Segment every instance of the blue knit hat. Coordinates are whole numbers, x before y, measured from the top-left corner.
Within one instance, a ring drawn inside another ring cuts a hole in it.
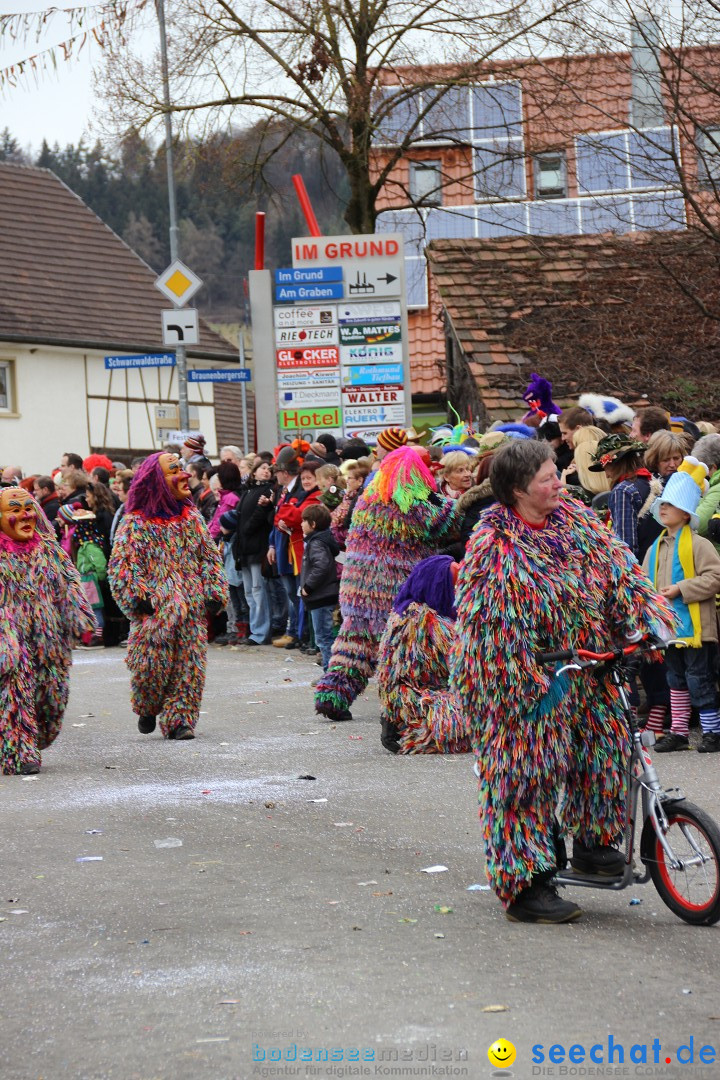
[[[671,475],[667,482],[662,495],[653,503],[653,516],[661,523],[659,514],[660,506],[665,503],[675,507],[689,515],[691,527],[696,531],[699,526],[699,519],[696,511],[701,498],[708,489],[706,478],[709,468],[695,457],[686,457],[675,473]]]

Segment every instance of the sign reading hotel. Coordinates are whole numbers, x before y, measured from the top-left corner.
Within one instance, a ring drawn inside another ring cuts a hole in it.
[[[409,424],[411,418],[407,354],[407,319],[404,282],[403,237],[393,234],[384,235],[298,238],[292,241],[292,267],[275,271],[274,328],[279,421],[282,431],[316,435],[320,430],[378,430],[398,424]]]

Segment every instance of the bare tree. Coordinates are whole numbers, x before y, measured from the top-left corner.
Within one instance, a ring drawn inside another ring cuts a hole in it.
[[[414,145],[439,135],[462,142],[462,133],[451,129],[443,109],[456,91],[476,83],[480,69],[494,58],[517,56],[531,39],[539,49],[548,27],[580,6],[579,0],[512,0],[500,7],[489,0],[473,0],[451,5],[442,0],[219,0],[183,0],[168,8],[173,114],[198,129],[198,123],[238,123],[239,113],[247,122],[261,114],[286,121],[310,133],[338,157],[346,174],[349,192],[345,220],[352,231],[373,232],[382,194],[400,161]],[[106,65],[101,79],[107,103],[124,124],[140,128],[164,114],[157,61],[145,61],[122,42],[106,41]],[[468,159],[466,184],[470,185],[479,162]],[[380,142],[386,146],[380,163],[374,149]]]

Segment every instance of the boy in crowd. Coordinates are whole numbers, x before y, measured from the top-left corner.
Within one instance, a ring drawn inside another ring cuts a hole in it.
[[[302,509],[301,524],[305,544],[300,583],[301,596],[312,620],[314,636],[321,653],[323,670],[327,671],[334,637],[333,630],[333,611],[337,607],[339,598],[339,581],[335,559],[341,549],[330,531],[331,517],[329,509],[321,503],[314,503]]]
[[[661,595],[671,602],[678,620],[677,637],[684,645],[669,645],[665,655],[671,704],[671,731],[654,747],[659,753],[689,749],[689,720],[693,706],[699,710],[702,735],[698,753],[720,752],[720,715],[717,698],[718,633],[714,598],[720,590],[720,559],[712,543],[696,534],[698,525],[697,508],[706,484],[707,467],[694,457],[686,457],[676,473],[670,476],[663,493],[653,506],[653,513],[665,529],[644,556],[643,568]]]

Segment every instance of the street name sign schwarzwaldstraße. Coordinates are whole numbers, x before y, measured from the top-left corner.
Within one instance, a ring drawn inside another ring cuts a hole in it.
[[[392,234],[381,235],[297,238],[292,241],[293,267],[276,270],[274,320],[280,428],[285,432],[301,431],[307,434],[332,424],[336,433],[373,438],[385,427],[409,422],[410,413],[403,248],[402,236]]]
[[[138,368],[153,367],[171,367],[176,365],[175,355],[171,353],[156,353],[152,354],[109,356],[104,356],[104,366],[106,370]]]

